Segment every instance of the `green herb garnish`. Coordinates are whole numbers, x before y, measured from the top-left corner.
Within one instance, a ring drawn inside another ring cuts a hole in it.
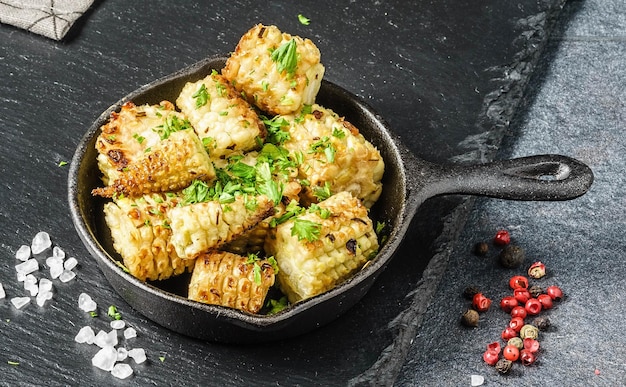
[[[200,87],[192,96],[195,100],[195,108],[199,108],[207,104],[210,98],[210,95],[209,95],[205,85],[204,82]]]
[[[297,16],[300,23],[304,25],[309,25],[310,23],[310,19],[301,14],[297,14],[299,15]]]
[[[321,230],[321,224],[311,221],[304,219],[295,219],[293,226],[291,230],[291,236],[297,236],[299,241],[305,239],[310,242],[312,242],[319,239],[320,234]]]
[[[292,39],[288,42],[284,43],[279,47],[271,52],[271,60],[277,64],[277,68],[280,73],[286,71],[289,76],[294,76],[297,66],[297,61],[298,57],[296,49],[297,45],[295,39]]]

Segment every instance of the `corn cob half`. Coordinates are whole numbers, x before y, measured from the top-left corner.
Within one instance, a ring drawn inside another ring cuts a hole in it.
[[[186,115],[207,148],[212,159],[223,157],[238,151],[249,151],[257,147],[266,135],[265,126],[251,106],[240,95],[233,87],[228,80],[214,72],[200,81],[187,83],[183,88],[176,102],[177,106]]]
[[[232,202],[224,203],[217,201],[211,201],[191,204],[172,208],[169,212],[170,224],[172,231],[171,241],[178,255],[186,259],[192,259],[202,253],[212,249],[216,249],[255,226],[262,220],[271,215],[274,210],[274,203],[264,195],[252,196],[238,194]]]
[[[287,114],[297,111],[305,104],[312,104],[315,100],[320,87],[324,72],[324,67],[320,62],[321,55],[319,50],[311,40],[283,33],[275,26],[265,26],[259,23],[242,36],[235,50],[228,59],[222,73],[250,102],[264,111],[274,114]]]
[[[361,268],[378,249],[378,240],[371,220],[368,216],[368,212],[359,199],[355,198],[348,192],[341,192],[319,203],[319,207],[323,211],[307,211],[277,226],[273,231],[272,236],[266,239],[265,249],[267,254],[275,256],[279,269],[277,276],[278,285],[292,303],[312,297],[331,289]],[[309,227],[313,238],[304,237],[299,231],[298,227]],[[330,212],[324,215],[323,210]]]
[[[199,138],[191,128],[187,128],[169,133],[168,137],[153,146],[142,156],[122,170],[117,178],[104,188],[97,188],[92,191],[93,194],[105,197],[111,197],[118,193],[128,196],[138,196],[149,193],[175,191],[186,187],[194,180],[209,180],[215,177],[215,172],[212,164]]]
[[[228,252],[212,251],[200,255],[196,260],[189,286],[188,298],[203,303],[218,305],[239,309],[251,313],[257,313],[262,307],[269,289],[274,283],[275,279],[274,268],[267,260],[251,261],[246,257]]]
[[[300,154],[302,158],[302,162],[299,167],[299,177],[308,181],[310,185],[304,189],[301,196],[305,204],[317,201],[318,195],[316,191],[323,190],[328,186],[330,193],[347,191],[363,201],[364,205],[369,208],[375,203],[382,191],[382,178],[384,170],[384,161],[377,149],[359,133],[357,128],[331,110],[315,104],[309,108],[294,115],[282,116],[289,124],[289,139],[283,144],[290,152]]]
[[[171,230],[168,223],[167,212],[179,202],[179,197],[161,194],[152,194],[136,198],[121,197],[104,205],[105,220],[110,229],[115,249],[122,256],[124,265],[129,270],[130,274],[141,280],[163,280],[193,269],[193,261],[180,259],[170,242]]]

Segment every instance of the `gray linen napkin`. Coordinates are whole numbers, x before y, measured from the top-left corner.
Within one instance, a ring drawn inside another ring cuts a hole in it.
[[[12,25],[56,40],[60,40],[66,35],[70,28],[83,14],[92,4],[94,0],[0,0],[0,22]]]

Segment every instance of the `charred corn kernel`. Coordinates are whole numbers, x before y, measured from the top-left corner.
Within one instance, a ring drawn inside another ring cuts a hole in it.
[[[121,255],[125,267],[129,270],[130,274],[141,280],[163,280],[187,271],[191,271],[193,264],[193,260],[184,260],[179,257],[170,242],[171,230],[168,223],[167,212],[178,203],[180,198],[162,194],[152,194],[133,199],[127,197],[119,198],[104,205],[105,220],[111,232],[115,250]]]
[[[228,59],[222,73],[249,101],[264,111],[274,114],[289,114],[298,110],[304,105],[314,103],[315,99],[320,87],[324,72],[324,67],[320,62],[321,55],[319,50],[311,40],[283,33],[275,26],[265,26],[259,23],[242,36],[234,52]]]
[[[238,151],[248,151],[257,147],[259,139],[264,139],[266,135],[265,126],[251,106],[240,95],[227,80],[217,73],[212,73],[200,81],[187,83],[183,88],[176,102],[180,110],[186,115],[208,150],[211,158],[218,158],[229,155]]]
[[[178,255],[187,259],[191,259],[203,252],[217,248],[229,242],[234,238],[248,230],[273,213],[273,202],[263,195],[255,196],[238,195],[233,202],[223,204],[217,201],[212,201],[180,206],[171,209],[168,214],[171,222],[172,235],[171,241]],[[249,204],[254,201],[253,207]]]
[[[200,255],[196,260],[189,286],[188,297],[189,299],[209,304],[218,305],[239,309],[251,313],[257,313],[262,307],[269,288],[274,284],[275,278],[273,266],[266,260],[250,262],[247,257],[227,252],[211,251]]]
[[[149,151],[121,171],[119,176],[106,187],[94,189],[92,194],[107,197],[111,197],[118,193],[128,196],[138,196],[149,193],[175,191],[186,187],[194,180],[209,180],[215,177],[215,170],[198,136],[190,128],[169,133],[167,138],[154,145]]]
[[[144,105],[138,106],[129,101],[122,105],[119,112],[113,112],[108,122],[101,127],[101,133],[96,140],[96,149],[98,153],[98,165],[103,175],[103,181],[105,185],[109,185],[109,181],[113,181],[119,178],[122,170],[139,159],[143,158],[147,150],[151,148],[160,142],[160,136],[154,129],[164,124],[170,117],[184,118],[174,110],[174,105],[166,100],[157,105]]]
[[[359,133],[358,129],[331,110],[315,104],[311,108],[294,115],[283,116],[289,123],[288,131],[291,137],[283,144],[290,152],[302,155],[302,162],[299,168],[300,179],[306,179],[311,185],[302,191],[303,203],[317,202],[315,189],[324,188],[328,183],[331,193],[347,191],[363,201],[364,205],[369,208],[375,203],[382,191],[382,178],[384,170],[384,161],[377,149]]]
[[[312,297],[331,289],[361,268],[378,249],[378,241],[366,208],[348,192],[341,192],[319,203],[319,207],[330,211],[330,216],[326,217],[317,211],[308,211],[277,226],[266,240],[265,252],[274,256],[278,264],[277,284],[292,303]],[[319,225],[318,239],[310,241],[294,235],[294,226],[298,220],[305,220]]]
[[[251,229],[241,235],[236,237],[230,242],[221,248],[223,250],[243,255],[250,253],[258,253],[263,251],[265,240],[269,232],[269,223],[272,218],[266,218]]]

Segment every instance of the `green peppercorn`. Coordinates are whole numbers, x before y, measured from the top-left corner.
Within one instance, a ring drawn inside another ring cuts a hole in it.
[[[525,324],[521,329],[519,333],[519,334],[522,339],[528,338],[537,339],[538,337],[538,329],[536,326],[529,324]]]
[[[502,358],[503,359],[499,359],[495,366],[496,370],[501,374],[508,374],[512,367],[513,362],[509,360]]]
[[[489,250],[489,245],[485,242],[479,242],[474,245],[473,251],[475,255],[480,256],[486,256]]]
[[[537,298],[539,295],[544,293],[544,290],[540,286],[534,285],[528,288],[528,291],[533,298]]]
[[[474,296],[474,295],[480,292],[480,289],[474,286],[469,286],[463,290],[463,296],[465,299],[472,300]]]
[[[461,321],[462,324],[469,327],[474,327],[478,326],[479,318],[479,314],[476,310],[472,309],[468,309],[462,314]]]
[[[516,268],[520,266],[524,262],[525,258],[525,254],[524,249],[517,245],[510,244],[504,247],[500,253],[498,258],[501,265],[506,268]]]
[[[535,325],[539,330],[544,331],[548,330],[551,325],[551,324],[550,320],[546,317],[541,316],[543,317],[538,317],[533,321],[533,325]]]
[[[512,345],[516,347],[521,350],[524,346],[523,341],[520,337],[514,337],[510,339],[509,339],[507,343],[507,345]]]

